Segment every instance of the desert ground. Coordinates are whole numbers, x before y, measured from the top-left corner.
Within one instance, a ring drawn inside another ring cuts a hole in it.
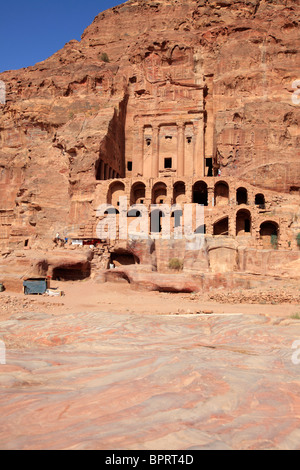
[[[300,339],[299,303],[297,296],[297,285],[282,286],[282,291],[275,285],[255,304],[259,291],[218,292],[218,302],[211,299],[211,294],[177,294],[135,291],[126,283],[111,283],[99,284],[90,280],[79,282],[57,282],[52,285],[64,290],[65,295],[57,298],[28,296],[6,292],[1,293],[0,322],[0,337],[6,345],[6,364],[0,365],[0,449],[85,449],[122,450],[253,449],[300,449],[300,367],[293,344]],[[280,293],[289,299],[289,303],[279,304],[273,301]],[[230,295],[231,304],[226,302]]]

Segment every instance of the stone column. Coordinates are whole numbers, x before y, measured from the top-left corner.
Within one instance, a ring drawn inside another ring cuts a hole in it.
[[[192,183],[186,183],[186,203],[188,204],[192,204],[193,202],[193,189],[192,191],[193,186]]]
[[[228,216],[228,235],[234,237],[236,237],[236,216],[233,214],[232,214]]]
[[[138,134],[138,139],[139,139],[137,148],[140,148],[140,152],[138,166],[138,174],[142,175],[143,177],[144,167],[144,127],[142,123],[143,122],[138,122],[139,127]]]
[[[185,127],[183,123],[179,123],[177,129],[178,136],[177,143],[177,176],[182,177],[180,176],[184,176],[184,153],[185,143],[184,139],[185,135]]]
[[[147,183],[146,187],[145,196],[145,204],[148,210],[150,209],[150,205],[152,204],[152,180],[150,180],[151,184]]]
[[[194,174],[197,178],[201,178],[205,176],[205,168],[204,161],[205,163],[204,140],[204,122],[203,115],[201,115],[198,121],[194,122],[195,137],[194,158]]]
[[[150,175],[154,178],[157,178],[159,174],[159,127],[157,126],[153,126],[152,143],[152,175]]]
[[[208,206],[211,207],[215,206],[214,195],[214,187],[208,187]]]
[[[211,236],[213,236],[213,224],[212,219],[213,221],[212,217],[207,217],[205,218],[206,230],[206,235]]]
[[[143,175],[144,151],[144,130],[142,122],[137,116],[134,121],[134,129],[132,143],[132,150],[130,158],[127,159],[132,161],[132,174],[131,176],[135,177],[139,175]],[[127,167],[126,169],[126,176],[127,174]]]

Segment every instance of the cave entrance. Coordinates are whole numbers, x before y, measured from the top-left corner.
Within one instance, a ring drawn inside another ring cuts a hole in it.
[[[131,253],[129,252],[118,252],[116,253],[111,253],[110,260],[110,265],[114,265],[115,267],[132,265],[139,264],[139,259]]]
[[[300,195],[300,187],[298,186],[291,186],[290,189],[290,194],[293,195]]]
[[[89,263],[84,264],[80,263],[79,264],[69,265],[62,265],[57,267],[53,269],[52,279],[58,281],[77,281],[86,279],[90,277],[91,273],[91,268]]]

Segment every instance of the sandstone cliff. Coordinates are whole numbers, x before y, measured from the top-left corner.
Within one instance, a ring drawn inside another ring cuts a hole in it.
[[[207,119],[206,128],[207,151],[218,163],[224,176],[235,177],[261,187],[281,192],[299,191],[300,169],[300,107],[292,98],[295,91],[292,85],[300,76],[299,28],[300,14],[300,0],[241,0],[131,1],[100,14],[83,34],[80,42],[73,40],[47,60],[25,69],[0,74],[0,79],[6,83],[7,101],[5,106],[0,106],[0,219],[2,244],[17,244],[30,236],[42,248],[45,239],[50,240],[56,231],[90,217],[96,185],[96,175],[100,155],[120,177],[125,176],[125,124],[130,85],[135,83],[137,93],[143,93],[143,83],[140,72],[146,63],[157,59],[162,66],[178,66],[187,56],[192,57],[190,67],[199,83],[205,86]]]

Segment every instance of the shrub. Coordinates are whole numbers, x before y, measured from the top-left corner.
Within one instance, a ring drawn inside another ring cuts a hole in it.
[[[274,234],[275,235],[271,235],[271,244],[273,248],[273,249],[277,249],[278,247],[278,236]]]
[[[101,60],[104,62],[109,63],[110,61],[108,56],[107,53],[102,53],[101,56]]]
[[[296,238],[297,242],[297,245],[300,249],[300,234],[299,232]]]
[[[296,313],[292,315],[291,314],[291,319],[298,320],[300,320],[300,313]]]
[[[169,262],[169,268],[175,270],[179,271],[183,269],[183,260],[181,260],[177,258],[171,258]]]

